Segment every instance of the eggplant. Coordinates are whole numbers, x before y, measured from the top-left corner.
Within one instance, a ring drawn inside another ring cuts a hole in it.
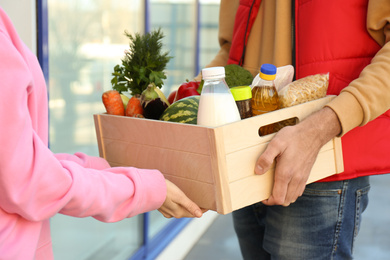
[[[165,96],[160,89],[157,88],[155,84],[152,83],[148,85],[148,87],[142,92],[141,97],[141,104],[144,110],[143,114],[145,118],[158,120],[159,119],[161,115],[169,105],[169,103]]]

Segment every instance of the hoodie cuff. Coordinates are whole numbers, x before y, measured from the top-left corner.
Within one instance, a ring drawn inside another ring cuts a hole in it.
[[[160,208],[165,201],[167,193],[167,188],[165,178],[158,170],[153,170],[141,169],[139,175],[142,189],[143,189],[142,201],[139,206],[140,206],[139,212],[148,212]]]

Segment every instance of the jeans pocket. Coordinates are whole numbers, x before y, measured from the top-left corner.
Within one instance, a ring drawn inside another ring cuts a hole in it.
[[[368,193],[370,189],[370,185],[356,191],[355,220],[354,232],[353,237],[353,241],[352,241],[354,244],[355,239],[357,236],[359,232],[361,223],[362,213],[364,212],[368,205]],[[353,244],[352,245],[352,251],[353,249]]]

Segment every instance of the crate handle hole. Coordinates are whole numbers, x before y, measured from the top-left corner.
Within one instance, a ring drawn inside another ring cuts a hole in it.
[[[294,118],[291,118],[279,121],[271,124],[265,125],[259,128],[258,133],[260,137],[263,137],[268,135],[273,134],[277,132],[281,129],[286,126],[290,126],[295,125],[298,123],[299,123],[299,119],[296,117],[292,117]]]

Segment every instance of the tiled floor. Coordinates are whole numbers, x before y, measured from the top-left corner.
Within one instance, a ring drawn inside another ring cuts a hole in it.
[[[355,260],[390,260],[390,175],[371,176],[371,189],[369,195],[369,205],[367,209],[363,214],[363,219],[359,235],[355,241],[354,250]],[[234,233],[231,215],[220,215],[209,228],[185,258],[185,260],[238,260],[242,259],[239,249],[237,240]]]

